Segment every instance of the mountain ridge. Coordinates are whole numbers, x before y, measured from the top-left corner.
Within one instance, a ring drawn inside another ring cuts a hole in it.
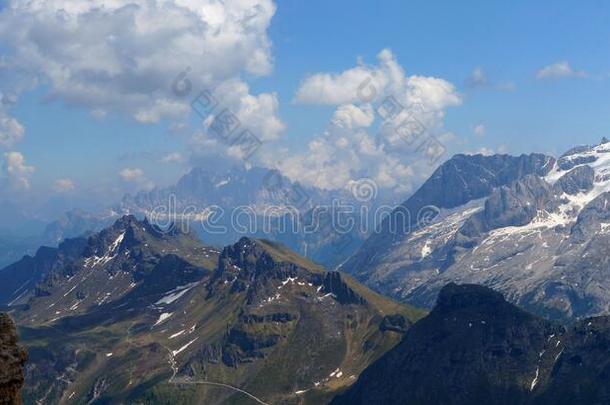
[[[112,226],[90,237],[73,261],[57,263],[36,286],[37,293],[10,307],[31,357],[26,373],[25,400],[61,403],[78,401],[98,403],[128,401],[189,403],[198,398],[205,398],[206,403],[247,403],[249,397],[238,390],[221,387],[217,384],[236,387],[267,402],[316,403],[329,400],[337,392],[353,382],[359,372],[398,342],[400,338],[424,312],[395,302],[370,291],[348,276],[337,272],[329,272],[276,242],[244,238],[220,251],[211,250],[182,233],[168,234],[133,217],[123,217]],[[212,267],[201,265],[213,257],[217,263]]]
[[[436,305],[429,315],[418,322],[405,334],[401,342],[363,372],[356,383],[332,401],[332,405],[353,404],[396,404],[407,403],[430,404],[445,403],[458,404],[486,403],[491,404],[580,404],[603,403],[609,399],[607,388],[610,381],[610,358],[607,349],[610,339],[610,317],[591,318],[566,326],[540,318],[507,302],[500,293],[479,285],[465,285],[447,284],[440,292]]]
[[[415,195],[428,195],[428,200],[412,197],[404,203],[403,207],[438,204],[435,217],[417,224],[406,232],[392,232],[386,227],[378,234],[373,234],[341,268],[372,288],[394,298],[417,306],[430,308],[443,285],[452,282],[482,284],[503,291],[510,301],[539,314],[556,319],[570,319],[608,313],[610,309],[605,277],[607,265],[608,219],[606,200],[610,194],[610,145],[603,143],[598,145],[574,148],[557,159],[540,155],[523,155],[519,158],[460,156],[443,164]],[[453,197],[458,183],[467,188],[459,194],[466,197]],[[452,204],[447,204],[443,195],[447,195]],[[482,167],[474,162],[487,162]],[[466,167],[463,172],[455,167]]]

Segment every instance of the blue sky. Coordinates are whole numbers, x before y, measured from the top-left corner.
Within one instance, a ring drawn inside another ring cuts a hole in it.
[[[309,120],[299,120],[302,114],[315,113],[305,108],[289,108],[291,97],[304,75],[320,71],[339,71],[351,66],[358,55],[370,61],[380,49],[387,47],[392,49],[408,72],[441,77],[455,84],[465,93],[464,105],[448,113],[447,127],[468,137],[471,125],[484,122],[488,132],[484,144],[492,147],[506,144],[515,153],[531,151],[559,151],[578,142],[594,142],[610,131],[609,113],[610,67],[610,6],[602,1],[581,3],[572,1],[544,2],[472,2],[470,7],[458,2],[402,1],[367,2],[284,1],[280,4],[271,31],[276,52],[276,70],[272,77],[263,80],[264,85],[270,87],[277,83],[288,92],[281,92],[286,117],[291,119],[290,124],[308,134],[312,129]],[[537,69],[564,60],[600,79],[571,79],[541,81],[535,78]],[[500,92],[488,87],[472,90],[464,89],[464,81],[476,67],[481,67],[493,83],[513,82],[516,88],[514,92]]]
[[[512,2],[396,1],[312,1],[280,0],[268,26],[263,21],[257,38],[266,36],[271,43],[267,53],[273,67],[261,74],[260,69],[238,66],[233,76],[247,84],[251,94],[274,94],[277,99],[277,115],[286,127],[269,141],[288,154],[305,150],[311,140],[323,133],[337,106],[295,102],[295,95],[305,79],[319,73],[337,74],[357,66],[360,59],[366,65],[375,65],[380,51],[389,49],[406,74],[438,78],[450,83],[461,98],[461,104],[444,108],[441,133],[453,134],[447,144],[450,153],[485,151],[519,153],[536,151],[557,154],[576,144],[597,142],[603,135],[610,135],[610,5],[602,1]],[[40,199],[53,193],[51,185],[59,179],[68,179],[73,184],[61,198],[77,201],[85,191],[90,197],[114,199],[126,191],[172,183],[195,162],[205,161],[207,156],[192,158],[193,144],[191,137],[198,124],[191,116],[188,129],[172,130],[176,123],[174,117],[163,117],[151,123],[137,122],[125,108],[139,108],[131,103],[112,109],[102,118],[93,116],[90,111],[102,105],[100,101],[73,97],[69,90],[53,91],[58,79],[45,73],[46,64],[42,63],[32,75],[37,79],[18,91],[15,103],[6,107],[5,114],[17,120],[25,129],[25,135],[2,150],[19,152],[34,170],[26,174],[29,188],[11,191],[6,187],[0,192]],[[10,37],[0,51],[10,56],[20,44]],[[122,170],[138,168],[142,173],[138,179],[119,175]],[[167,164],[159,161],[170,152],[183,157]],[[7,33],[7,18],[1,20],[0,38]],[[39,10],[17,10],[21,13],[40,17]],[[160,82],[170,86],[173,76],[164,76]],[[11,75],[18,74],[21,67],[12,67]],[[478,78],[473,85],[472,75],[478,68]],[[13,76],[7,74],[1,78],[9,82]]]

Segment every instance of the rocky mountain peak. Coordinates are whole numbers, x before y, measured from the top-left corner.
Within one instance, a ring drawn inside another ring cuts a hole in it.
[[[529,175],[538,176],[546,176],[555,166],[555,158],[535,153],[521,156],[499,155],[486,156],[481,154],[475,155],[456,155],[441,165],[423,185],[405,202],[383,221],[380,232],[372,234],[354,255],[341,266],[344,271],[353,272],[363,279],[385,258],[389,257],[388,253],[396,246],[401,244],[414,234],[413,229],[421,226],[419,215],[427,208],[452,210],[480,199],[487,198],[497,189],[515,182]],[[410,219],[409,226],[403,225]],[[427,225],[427,220],[422,224]]]
[[[236,243],[224,248],[219,258],[218,273],[230,273],[240,278],[253,278],[265,272],[270,272],[278,267],[278,263],[261,244],[254,239],[243,237]]]
[[[450,284],[441,289],[436,306],[428,316],[417,323],[408,331],[400,344],[362,374],[359,380],[345,395],[338,398],[333,404],[404,403],[433,404],[443,403],[460,404],[484,403],[505,404],[526,404],[532,391],[546,384],[549,379],[554,364],[561,354],[564,328],[530,314],[505,301],[501,294],[483,286]]]
[[[228,284],[230,293],[247,292],[247,299],[248,303],[256,302],[268,294],[273,289],[289,280],[294,280],[299,277],[304,278],[310,277],[309,271],[305,268],[294,263],[289,260],[279,260],[277,253],[272,254],[270,242],[244,237],[234,244],[225,247],[219,256],[217,267],[207,288],[209,293],[213,295],[224,289]]]
[[[585,319],[568,327],[540,318],[506,302],[500,294],[480,286],[450,284],[441,289],[437,305],[430,314],[408,330],[401,343],[363,372],[357,382],[344,393],[335,399],[332,404],[461,404],[465,405],[474,403],[539,405],[546,404],[607,404],[610,378],[610,316]]]
[[[163,230],[155,224],[151,224],[147,219],[140,220],[132,215],[125,215],[114,222],[113,225],[93,235],[88,238],[88,245],[83,254],[86,257],[92,257],[103,258],[104,260],[124,254],[126,255],[131,251],[137,250],[138,254],[146,254],[146,252],[156,256],[161,256],[165,253],[170,253],[161,251],[157,252],[153,245],[162,244],[165,242],[172,243],[176,243],[184,236],[195,237],[192,235],[188,235],[182,232],[179,226],[172,224],[167,230]]]
[[[131,245],[137,243],[138,237],[142,232],[146,232],[146,224],[140,221],[135,216],[127,215],[120,218],[111,226],[89,237],[87,249],[83,254],[87,257],[95,255],[100,257],[105,255],[118,253],[121,251],[121,247],[127,236]]]
[[[185,399],[183,382],[213,381],[238,387],[270,403],[292,403],[297,395],[307,403],[326,403],[336,391],[351,384],[361,370],[396,344],[423,312],[386,299],[359,285],[350,277],[337,272],[329,272],[280,244],[266,240],[243,238],[219,252],[187,237],[174,237],[166,233],[158,235],[144,222],[132,217],[123,217],[116,223],[88,240],[89,247],[100,247],[89,256],[81,254],[73,260],[55,263],[42,282],[31,283],[41,294],[23,296],[20,307],[14,309],[15,319],[30,329],[24,337],[29,345],[37,345],[43,329],[56,331],[32,353],[37,355],[28,366],[26,387],[23,398],[28,402],[61,403],[67,401],[119,403],[129,396],[131,402]],[[192,398],[208,403],[238,403],[240,394],[225,389],[220,393],[192,392]],[[20,295],[22,282],[16,279],[8,293]],[[82,334],[92,336],[91,340],[71,339]],[[138,245],[128,245],[132,236]],[[203,257],[212,264],[199,263]],[[270,381],[268,386],[259,381]]]
[[[136,225],[144,226],[148,224],[148,220],[141,221],[137,219],[134,215],[124,215],[115,221],[112,227],[114,229],[120,230],[124,230],[129,227]]]
[[[479,312],[484,311],[494,311],[498,305],[503,305],[505,301],[502,294],[484,286],[473,284],[463,284],[459,285],[454,283],[450,283],[443,287],[439,292],[435,311],[439,311],[446,314],[458,311],[470,310]]]
[[[610,224],[610,192],[604,192],[585,205],[579,213],[577,217],[576,222],[571,229],[571,239],[577,243],[581,243],[598,234]]]
[[[266,294],[269,287],[277,284],[282,285],[300,278],[302,283],[318,288],[318,293],[332,295],[335,300],[342,304],[366,304],[366,300],[350,287],[340,272],[326,272],[321,269],[311,267],[313,263],[301,262],[299,256],[282,256],[287,251],[283,246],[270,242],[243,237],[235,244],[225,247],[219,258],[218,268],[213,276],[217,284],[231,283],[231,291],[236,292],[248,290],[249,301],[255,301],[257,296]]]
[[[426,205],[433,205],[440,208],[452,208],[463,204],[471,200],[488,196],[495,188],[507,184],[531,174],[542,176],[546,175],[553,167],[555,163],[555,158],[541,154],[534,154],[517,156],[503,155],[468,155],[458,154],[440,166],[412,197],[403,204],[411,208],[416,208]]]
[[[435,205],[437,216],[403,235],[392,231],[390,226],[372,235],[342,267],[379,291],[415,305],[432,307],[439,290],[449,282],[473,283],[491,286],[505,293],[509,300],[537,313],[556,319],[597,315],[608,312],[607,246],[610,240],[610,147],[607,142],[592,146],[579,146],[567,151],[557,160],[538,155],[508,156],[456,156],[448,161],[404,204],[413,218],[423,203]],[[394,217],[386,222],[399,224]]]
[[[598,157],[590,152],[594,152],[594,148],[591,146],[581,146],[572,149],[560,157],[557,162],[559,169],[566,171],[571,169],[579,165],[585,164],[589,164],[597,161]]]

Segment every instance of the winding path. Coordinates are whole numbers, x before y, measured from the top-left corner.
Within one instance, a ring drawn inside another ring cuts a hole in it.
[[[249,397],[255,401],[263,405],[271,405],[258,398],[252,394],[244,390],[234,386],[228,384],[213,382],[202,380],[198,380],[176,379],[176,375],[178,371],[178,369],[176,361],[172,351],[166,345],[162,345],[168,352],[168,362],[171,369],[173,373],[168,382],[171,384],[181,384],[204,385],[208,385],[220,387],[227,388],[245,395]]]

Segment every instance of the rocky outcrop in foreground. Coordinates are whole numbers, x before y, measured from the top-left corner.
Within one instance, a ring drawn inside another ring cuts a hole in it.
[[[21,397],[20,392],[24,382],[23,367],[27,358],[25,350],[17,344],[17,335],[15,326],[8,314],[0,313],[0,405],[12,405],[21,403]]]
[[[505,301],[501,294],[482,286],[449,284],[441,290],[435,307],[429,315],[412,326],[399,344],[366,369],[352,387],[332,401],[332,405],[445,404],[460,405],[479,404],[502,405],[522,404],[527,405],[562,404],[610,404],[610,317],[589,318],[567,326],[532,315]]]

